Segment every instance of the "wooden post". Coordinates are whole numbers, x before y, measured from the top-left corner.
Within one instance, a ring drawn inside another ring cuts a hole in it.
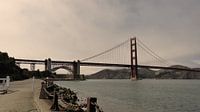
[[[59,110],[58,100],[58,96],[55,90],[54,93],[53,104],[50,109],[53,111],[59,111],[60,109]]]
[[[96,108],[97,98],[93,97],[88,97],[87,100],[87,112],[96,112]]]

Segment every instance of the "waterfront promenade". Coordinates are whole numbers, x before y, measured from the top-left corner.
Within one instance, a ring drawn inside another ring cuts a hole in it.
[[[0,94],[0,112],[49,112],[50,110],[49,111],[50,106],[50,102],[47,100],[43,100],[39,99],[39,95],[41,86],[41,80],[35,79],[34,84],[34,89],[33,89],[32,85],[33,81],[32,79],[27,79],[29,80],[11,82],[9,89],[7,94]],[[34,90],[34,92],[32,91]]]

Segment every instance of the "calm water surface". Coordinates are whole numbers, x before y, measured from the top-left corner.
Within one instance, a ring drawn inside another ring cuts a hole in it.
[[[76,91],[79,97],[84,97],[93,96],[98,98],[98,104],[102,107],[105,112],[200,112],[200,80],[141,80],[137,81],[125,80],[88,80],[86,81],[63,81],[55,82],[58,84]]]

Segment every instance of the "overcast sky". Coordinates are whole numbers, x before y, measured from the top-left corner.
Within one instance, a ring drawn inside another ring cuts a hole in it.
[[[141,40],[147,45],[155,51],[158,55],[171,62],[184,64],[195,67],[200,67],[200,0],[0,0],[0,51],[8,52],[10,56],[18,58],[44,59],[50,57],[57,60],[72,60],[81,59],[92,55],[109,48],[124,41],[133,36],[135,36]]]

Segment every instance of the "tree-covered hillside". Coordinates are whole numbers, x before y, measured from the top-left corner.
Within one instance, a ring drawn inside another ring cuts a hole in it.
[[[10,76],[11,80],[21,80],[30,78],[34,76],[37,78],[50,77],[54,76],[50,73],[51,72],[45,71],[40,72],[39,70],[35,71],[28,71],[28,69],[22,69],[18,66],[15,63],[15,59],[13,57],[9,57],[8,54],[9,53],[0,52],[0,78],[5,78],[6,76]]]
[[[7,53],[0,52],[0,75],[1,79],[3,77],[10,76],[11,78],[11,80],[20,80],[28,78],[28,76],[24,74],[23,75],[23,70],[19,67],[15,65],[15,59],[10,57],[9,57]]]

